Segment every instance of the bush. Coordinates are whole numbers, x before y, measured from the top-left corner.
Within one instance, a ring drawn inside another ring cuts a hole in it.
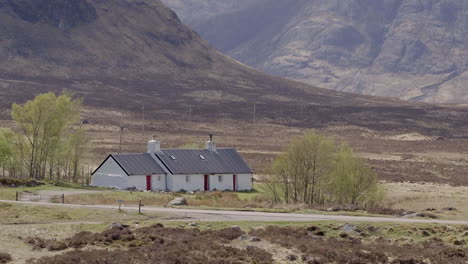
[[[46,184],[45,183],[28,178],[22,179],[10,178],[0,177],[0,185],[1,185],[9,187],[13,186],[16,187],[24,186],[27,187],[34,187],[42,185]]]
[[[11,260],[12,262],[12,258],[10,254],[4,252],[0,252],[0,262],[1,264],[10,262]]]
[[[55,241],[51,243],[47,246],[47,249],[50,251],[59,251],[67,249],[69,247],[63,242],[59,241]]]

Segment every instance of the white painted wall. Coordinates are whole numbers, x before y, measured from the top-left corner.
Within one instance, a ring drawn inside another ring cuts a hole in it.
[[[168,175],[168,189],[171,191],[178,191],[182,189],[189,191],[204,191],[204,175],[200,174],[190,174],[189,177],[189,182],[186,182],[186,175]],[[233,190],[233,174],[217,174],[215,175],[209,175],[209,191],[216,190],[220,191],[229,190]],[[238,174],[236,182],[236,190],[239,191],[251,190],[252,188],[251,174]],[[218,176],[222,176],[222,181],[219,181]]]
[[[128,177],[126,174],[115,161],[113,158],[109,158],[94,174],[92,177],[91,186],[104,187],[120,189],[128,189]]]
[[[130,188],[134,187],[139,190],[143,190],[143,191],[147,189],[146,182],[146,175],[132,175],[128,177],[128,185]],[[165,175],[151,175],[151,190],[156,191],[164,191],[165,189]]]
[[[252,174],[238,174],[237,177],[237,191],[245,191],[250,190],[253,188],[252,183]]]
[[[233,175],[231,174],[218,174],[214,175],[210,175],[209,178],[209,184],[210,190],[215,190],[215,189],[219,191],[229,190],[233,190]],[[219,176],[221,176],[221,181],[219,181]]]
[[[166,186],[165,181],[166,175],[152,175],[152,190],[157,191],[164,191],[166,190]]]
[[[133,188],[133,187],[139,190],[146,190],[146,175],[141,175],[135,176],[137,175],[130,175],[132,176],[128,176],[128,184],[129,188]]]
[[[203,191],[204,189],[204,175],[194,174],[190,174],[192,175],[168,175],[168,189],[171,191],[178,191],[182,189],[186,190],[187,191]],[[189,176],[189,182],[186,182],[186,176]]]

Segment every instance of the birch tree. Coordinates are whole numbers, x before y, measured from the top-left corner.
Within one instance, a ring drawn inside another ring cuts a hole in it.
[[[71,93],[64,93],[58,96],[51,92],[44,94],[38,95],[34,100],[30,100],[23,105],[13,104],[11,114],[13,119],[17,124],[24,139],[18,143],[21,153],[22,162],[29,177],[37,179],[44,179],[48,168],[53,165],[57,150],[63,142],[63,138],[67,130],[70,126],[79,122],[80,117],[81,99],[73,99]]]
[[[380,189],[378,188],[376,175],[358,159],[354,157],[350,148],[345,145],[338,151],[333,140],[315,133],[307,133],[303,136],[294,138],[285,153],[279,155],[273,163],[271,175],[264,179],[267,192],[274,202],[297,203],[302,203],[310,205],[330,203],[347,204],[362,204],[378,200]]]

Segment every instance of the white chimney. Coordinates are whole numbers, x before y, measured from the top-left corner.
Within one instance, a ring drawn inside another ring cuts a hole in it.
[[[216,152],[216,146],[214,142],[213,141],[213,134],[210,133],[209,136],[209,141],[206,142],[206,149],[207,149],[211,151]]]
[[[155,136],[154,134],[152,140],[148,141],[148,147],[147,145],[148,151],[148,153],[152,154],[161,151],[160,146],[160,141],[155,140]]]

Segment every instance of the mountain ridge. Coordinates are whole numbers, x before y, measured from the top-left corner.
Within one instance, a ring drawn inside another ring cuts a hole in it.
[[[256,0],[248,2],[241,2],[235,7],[222,5],[228,0],[218,0],[218,9],[211,9],[211,14],[200,17],[199,13],[210,13],[205,3],[211,3],[210,0],[162,0],[180,14],[182,20],[192,27],[217,48],[223,52],[261,71],[306,82],[320,87],[356,93],[400,98],[405,100],[420,101],[435,103],[465,103],[468,99],[468,92],[464,88],[468,81],[468,2],[460,0],[433,0],[429,1],[407,0],[348,0],[344,1],[294,0],[275,1],[271,0]]]
[[[110,109],[139,114],[144,106],[147,115],[162,120],[185,119],[189,110],[201,121],[231,119],[251,122],[254,105],[259,114],[259,122],[276,123],[312,128],[334,125],[353,125],[385,130],[400,129],[438,135],[459,137],[464,135],[464,123],[468,114],[465,108],[455,109],[423,104],[414,104],[394,99],[354,95],[316,87],[259,72],[220,53],[212,47],[194,31],[182,23],[176,14],[157,0],[115,0],[111,1],[89,0],[66,0],[59,3],[55,0],[40,0],[47,8],[37,7],[35,0],[0,0],[0,34],[5,37],[0,40],[0,58],[4,63],[0,64],[0,106],[6,110],[13,102],[22,103],[40,92],[69,90],[84,98],[84,104],[94,109]],[[27,16],[15,9],[18,5],[27,11]],[[70,10],[78,10],[75,17],[66,16]],[[8,113],[4,110],[3,117],[8,119]]]

